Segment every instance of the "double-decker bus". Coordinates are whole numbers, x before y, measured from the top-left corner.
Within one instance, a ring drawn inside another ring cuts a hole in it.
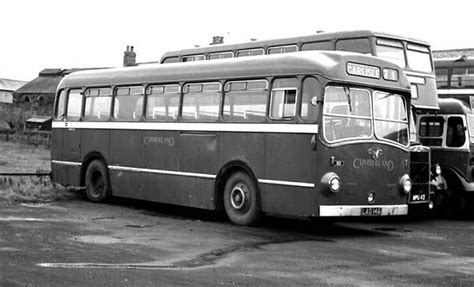
[[[465,201],[471,197],[474,191],[474,161],[473,157],[474,147],[474,139],[473,134],[474,122],[472,112],[474,108],[474,57],[461,56],[457,58],[435,58],[434,62],[440,107],[440,111],[434,114],[423,116],[418,124],[420,136],[422,143],[431,147],[433,160],[440,163],[449,189],[443,192],[440,202],[448,212],[459,212],[465,205]]]
[[[426,41],[379,32],[364,30],[326,33],[321,33],[305,36],[258,41],[235,44],[212,45],[207,47],[196,48],[167,52],[161,58],[160,63],[184,62],[264,55],[313,50],[327,50],[350,51],[379,57],[396,64],[402,67],[410,82],[412,96],[411,100],[413,121],[414,124],[418,115],[438,110],[435,75],[432,62],[432,56],[430,46]],[[412,207],[426,207],[433,208],[432,194],[445,190],[445,185],[438,184],[443,181],[440,168],[436,169],[437,163],[431,164],[430,151],[428,147],[420,145],[415,130],[415,124],[411,129],[411,166],[413,185],[408,201]]]
[[[78,72],[66,76],[59,84],[55,102],[52,139],[52,174],[54,181],[62,185],[83,186],[88,198],[94,202],[103,201],[112,196],[131,198],[213,210],[223,209],[234,224],[252,225],[264,214],[304,218],[350,216],[386,216],[407,214],[407,195],[411,190],[409,135],[410,86],[403,72],[397,65],[375,57],[343,52],[311,52],[178,64],[156,65]]]
[[[474,117],[471,107],[465,102],[459,99],[447,98],[441,98],[439,101],[440,109],[438,113],[422,115],[419,122],[419,135],[423,144],[431,147],[433,159],[443,164],[443,174],[448,184],[449,189],[445,190],[438,199],[442,211],[449,213],[457,213],[463,210],[467,202],[471,203],[474,198]],[[465,97],[462,93],[460,96]]]

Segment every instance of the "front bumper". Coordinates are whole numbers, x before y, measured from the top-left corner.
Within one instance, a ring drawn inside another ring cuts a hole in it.
[[[408,215],[408,205],[406,204],[401,205],[359,205],[355,206],[349,205],[324,205],[319,207],[319,216],[324,217],[332,217],[355,216],[389,216]]]

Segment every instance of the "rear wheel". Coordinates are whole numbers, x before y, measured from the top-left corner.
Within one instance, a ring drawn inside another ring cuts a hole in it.
[[[229,177],[226,183],[224,191],[224,205],[226,213],[229,218],[234,224],[247,226],[255,224],[259,219],[261,215],[260,212],[258,189],[254,181],[244,172],[236,172]]]
[[[103,162],[99,160],[93,160],[88,166],[86,172],[85,178],[86,188],[86,194],[89,200],[96,202],[104,202],[108,200],[110,195],[110,182],[107,169]]]

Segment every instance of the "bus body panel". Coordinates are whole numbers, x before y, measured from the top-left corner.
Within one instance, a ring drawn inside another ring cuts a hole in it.
[[[262,204],[262,211],[274,214],[285,214],[293,216],[315,216],[317,212],[316,190],[314,188],[314,184],[318,180],[317,167],[317,151],[313,150],[311,142],[317,131],[313,134],[266,134],[265,153],[265,182],[259,185],[264,186],[261,196],[266,199]]]
[[[342,189],[337,193],[332,193],[322,184],[317,188],[321,194],[318,201],[322,205],[369,205],[368,196],[372,192],[375,196],[375,200],[370,205],[407,204],[407,195],[402,192],[399,183],[400,178],[405,174],[409,174],[408,159],[410,153],[406,150],[379,142],[368,142],[366,143],[357,143],[345,145],[344,148],[332,147],[328,147],[322,152],[318,162],[321,169],[334,172],[340,176],[342,183]],[[374,152],[380,154],[374,158]]]

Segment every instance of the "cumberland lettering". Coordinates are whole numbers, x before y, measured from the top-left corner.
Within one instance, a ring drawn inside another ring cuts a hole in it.
[[[387,171],[392,171],[394,168],[394,162],[391,160],[383,160],[365,159],[355,158],[353,162],[353,166],[355,169],[359,169],[362,167],[368,167],[383,168],[389,170]]]

